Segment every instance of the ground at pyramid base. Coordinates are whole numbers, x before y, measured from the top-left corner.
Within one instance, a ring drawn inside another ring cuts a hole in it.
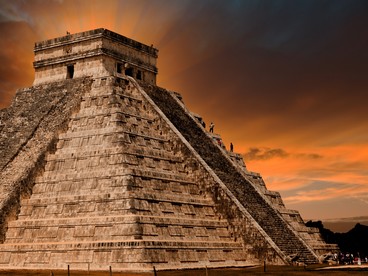
[[[279,192],[268,191],[260,174],[248,171],[240,154],[227,151],[223,146],[220,135],[208,132],[203,126],[201,117],[190,112],[185,106],[180,94],[158,87],[156,83],[158,50],[105,29],[97,29],[35,43],[35,80],[33,86],[18,90],[11,106],[0,111],[0,242],[0,268],[33,269],[62,269],[69,265],[74,270],[104,270],[110,266],[116,271],[146,271],[171,269],[235,267],[253,266],[265,262],[276,265],[299,263],[307,264],[318,263],[338,249],[336,245],[326,244],[317,229],[306,227],[299,213],[285,208]]]

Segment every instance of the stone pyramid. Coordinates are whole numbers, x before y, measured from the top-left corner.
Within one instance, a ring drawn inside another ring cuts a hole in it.
[[[229,267],[258,265],[265,260],[272,264],[290,264],[295,261],[306,263],[319,263],[323,254],[337,249],[336,245],[325,244],[317,230],[305,227],[299,213],[285,208],[279,193],[267,190],[260,174],[248,171],[240,155],[225,150],[221,145],[221,136],[207,132],[202,126],[200,116],[187,110],[179,94],[156,86],[156,65],[158,50],[105,29],[98,29],[35,43],[35,80],[32,87],[18,90],[11,107],[0,111],[0,221],[0,268],[45,269],[65,269],[68,265],[74,270],[105,270],[110,266],[115,270],[148,271],[154,269],[178,269],[208,267]]]

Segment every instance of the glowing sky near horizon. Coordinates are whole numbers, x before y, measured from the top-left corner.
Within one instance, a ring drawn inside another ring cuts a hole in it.
[[[159,49],[158,68],[158,85],[181,93],[190,110],[203,116],[208,125],[211,120],[215,123],[215,131],[221,134],[226,144],[233,142],[236,151],[244,155],[249,170],[260,172],[268,188],[280,192],[287,207],[299,210],[304,218],[319,219],[368,215],[368,11],[368,1],[324,1],[320,0],[274,1],[159,0],[155,1],[143,0],[128,1],[108,0],[64,0],[46,1],[42,0],[14,1],[0,0],[0,108],[8,107],[17,88],[31,86],[34,76],[32,67],[34,42],[65,35],[67,31],[74,33],[97,28],[106,28]]]

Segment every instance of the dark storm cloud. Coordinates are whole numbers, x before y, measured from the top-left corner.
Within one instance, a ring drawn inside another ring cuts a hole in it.
[[[172,33],[165,38],[165,43],[182,34],[174,31],[179,29],[190,34],[180,48],[185,58],[181,63],[185,69],[177,77],[178,86],[187,88],[183,93],[190,105],[196,109],[200,106],[209,116],[217,121],[231,121],[234,116],[254,120],[274,114],[280,117],[270,131],[292,132],[306,129],[315,134],[314,127],[318,128],[322,136],[333,135],[334,128],[349,127],[356,124],[356,117],[368,119],[366,110],[367,92],[368,36],[368,1],[319,1],[242,1],[218,2],[193,8],[195,16],[182,16],[173,24]],[[189,4],[182,12],[189,15],[192,11]],[[341,125],[335,126],[329,122],[341,120]],[[178,60],[177,53],[169,60]],[[194,62],[202,57],[206,58],[200,62]],[[229,114],[228,110],[237,110]]]

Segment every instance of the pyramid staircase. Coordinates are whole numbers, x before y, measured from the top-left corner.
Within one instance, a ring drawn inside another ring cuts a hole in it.
[[[184,106],[177,95],[159,87],[142,83],[148,94],[165,114],[174,125],[220,179],[229,189],[246,209],[252,217],[275,243],[285,256],[290,256],[297,257],[299,261],[306,263],[316,263],[319,261],[317,256],[313,249],[300,238],[297,232],[293,230],[274,207],[267,200],[249,179],[232,162],[215,142],[211,138],[211,134],[206,133],[202,127]]]

